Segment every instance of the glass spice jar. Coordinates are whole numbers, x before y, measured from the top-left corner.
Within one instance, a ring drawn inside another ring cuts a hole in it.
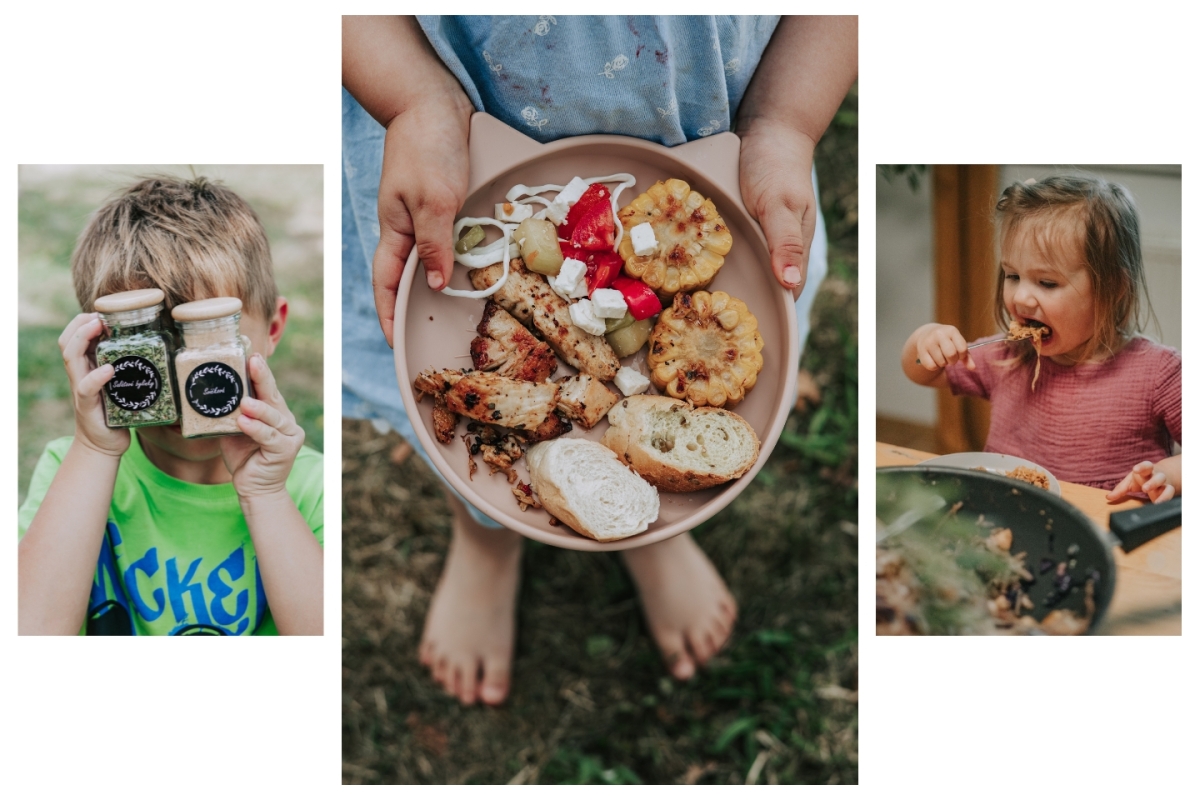
[[[237,424],[242,400],[250,391],[247,361],[251,351],[251,342],[239,332],[241,301],[236,298],[221,297],[187,303],[174,307],[172,315],[182,335],[183,345],[175,355],[175,369],[179,383],[182,435],[186,438],[241,434]]]
[[[113,364],[115,376],[105,385],[104,396],[105,421],[110,429],[173,424],[179,419],[171,368],[174,343],[173,334],[161,326],[164,292],[158,289],[142,289],[107,295],[96,299],[94,307],[103,323],[106,335],[96,346],[96,365]]]

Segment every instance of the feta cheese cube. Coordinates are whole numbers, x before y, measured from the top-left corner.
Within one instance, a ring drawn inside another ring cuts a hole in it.
[[[650,382],[648,378],[638,371],[627,366],[623,366],[619,369],[613,381],[625,396],[644,393],[649,388]]]
[[[584,298],[569,307],[570,315],[575,326],[594,335],[603,335],[605,331],[605,321],[594,314],[593,306],[590,300]]]
[[[642,223],[633,227],[630,231],[630,240],[636,256],[648,256],[652,255],[657,251],[658,243],[655,236],[653,228],[650,223]]]
[[[566,203],[562,203],[557,199],[549,204],[544,210],[545,218],[550,220],[556,225],[561,225],[565,219],[569,210]]]
[[[568,207],[577,202],[590,185],[577,176],[571,180],[557,196],[554,201]]]
[[[612,289],[603,288],[595,290],[591,296],[595,315],[602,318],[620,319],[625,315],[627,308],[626,301],[620,291]]]
[[[495,219],[505,222],[520,222],[531,217],[533,213],[533,209],[531,205],[518,203],[507,202],[495,204]]]
[[[570,299],[586,298],[588,295],[587,286],[585,277],[581,277],[570,291],[569,295]]]
[[[586,296],[586,265],[581,261],[571,258],[565,258],[558,274],[549,279],[549,283],[552,290],[565,300]]]

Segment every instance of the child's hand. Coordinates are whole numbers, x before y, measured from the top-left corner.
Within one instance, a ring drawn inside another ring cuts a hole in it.
[[[448,284],[453,270],[453,225],[455,215],[465,200],[468,181],[468,147],[469,111],[464,115],[439,100],[413,107],[394,118],[387,128],[378,203],[380,238],[373,261],[373,284],[377,311],[388,345],[393,346],[393,331],[397,290],[405,262],[415,244],[430,287],[438,292]]]
[[[243,398],[238,425],[245,435],[225,437],[221,442],[222,454],[227,468],[232,475],[235,489],[241,500],[286,492],[286,481],[306,436],[277,389],[274,378],[263,357],[256,352],[248,362],[248,371],[255,390],[256,398]]]
[[[95,342],[104,331],[98,313],[78,314],[66,327],[58,340],[72,392],[76,426],[75,437],[77,441],[102,454],[120,457],[130,446],[130,435],[128,429],[109,429],[106,424],[101,393],[115,372],[111,365],[96,367],[91,356]]]
[[[976,366],[967,348],[967,343],[959,330],[951,325],[931,324],[921,330],[915,338],[916,359],[921,367],[931,372],[939,371],[952,364],[964,359],[967,369],[975,370]]]
[[[740,187],[744,203],[761,225],[771,254],[771,268],[778,282],[798,297],[806,281],[811,244],[815,233],[817,205],[811,177],[814,142],[794,127],[760,119],[742,138],[740,163]]]
[[[1112,504],[1128,498],[1137,493],[1145,494],[1154,503],[1161,503],[1171,499],[1176,495],[1176,487],[1169,481],[1165,472],[1156,470],[1155,465],[1149,461],[1143,461],[1133,467],[1130,473],[1107,494],[1106,499]]]

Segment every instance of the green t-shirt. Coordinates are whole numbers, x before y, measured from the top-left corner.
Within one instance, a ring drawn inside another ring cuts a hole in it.
[[[249,530],[232,483],[209,485],[189,483],[167,475],[147,460],[136,434],[121,460],[82,635],[219,635],[278,634],[267,603]],[[319,543],[323,544],[323,483],[322,454],[304,446],[299,453],[287,482],[287,490]],[[30,483],[29,493],[19,513],[19,536],[24,537],[73,439],[66,437],[51,442],[41,456]]]

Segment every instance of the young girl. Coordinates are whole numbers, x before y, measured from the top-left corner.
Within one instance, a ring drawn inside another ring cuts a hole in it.
[[[1140,336],[1143,301],[1148,311],[1137,212],[1126,188],[1098,178],[1053,177],[1039,182],[1017,183],[1004,190],[997,209],[1001,245],[994,314],[1003,329],[1013,324],[1043,329],[1038,353],[1032,337],[968,350],[966,340],[954,326],[931,323],[916,329],[903,346],[902,365],[907,377],[924,386],[949,387],[954,394],[984,397],[992,402],[991,423],[985,450],[1020,456],[1042,465],[1062,479],[1107,490],[1110,503],[1140,492],[1159,503],[1181,493],[1181,455],[1172,455],[1172,443],[1181,443],[1181,353]]]

